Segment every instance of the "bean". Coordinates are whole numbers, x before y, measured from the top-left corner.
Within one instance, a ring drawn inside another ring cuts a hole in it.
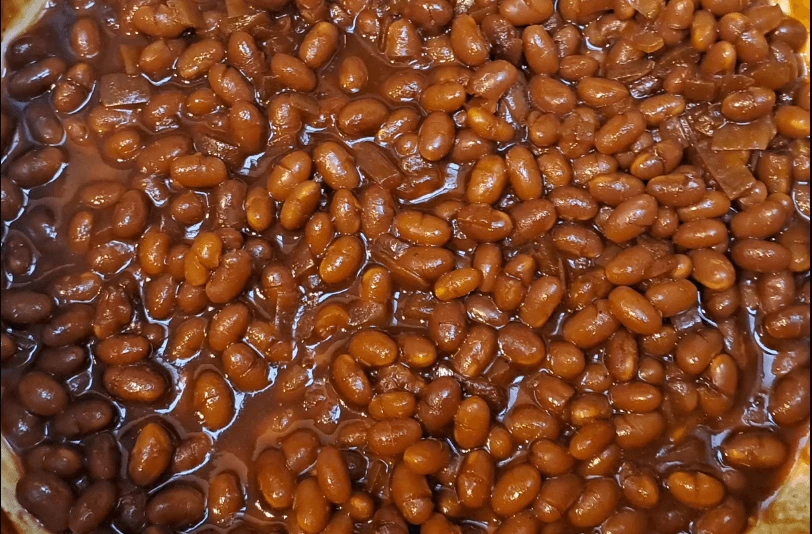
[[[194,525],[204,517],[205,509],[205,498],[199,490],[186,484],[177,484],[163,488],[149,501],[146,511],[147,518],[151,523],[168,526],[172,528],[182,528]]]
[[[18,385],[18,393],[22,404],[32,413],[43,416],[52,416],[58,414],[67,406],[68,400],[67,394],[63,386],[48,375],[38,371],[32,371],[23,376]]]
[[[194,188],[208,188],[216,186],[225,181],[227,177],[227,173],[225,165],[219,158],[212,156],[205,156],[202,154],[198,153],[193,155],[185,155],[178,158],[173,161],[170,168],[170,177],[185,187]]]
[[[608,339],[619,326],[619,320],[612,314],[610,301],[601,300],[584,308],[571,317],[565,322],[563,333],[566,340],[581,348],[588,348],[596,345]]]
[[[525,28],[522,33],[522,48],[529,67],[535,74],[551,75],[555,74],[559,69],[560,63],[554,40],[543,26],[536,25],[532,25]],[[512,2],[516,4],[520,2]]]
[[[142,486],[150,485],[157,481],[168,467],[172,458],[173,450],[172,442],[168,432],[158,423],[148,423],[139,433],[129,457],[128,473],[133,483]]]
[[[491,50],[488,42],[482,34],[476,21],[472,16],[465,14],[455,16],[452,22],[450,35],[452,47],[457,58],[465,64],[469,66],[478,66],[486,62]]]
[[[104,387],[109,393],[126,402],[133,402],[150,403],[156,401],[166,392],[167,386],[166,381],[162,374],[152,366],[137,364],[132,366],[110,367],[104,372],[103,379]]]
[[[74,499],[70,486],[55,475],[42,471],[35,471],[23,475],[17,483],[15,496],[18,502],[43,524],[45,528],[54,531],[63,531],[68,527],[70,519],[69,515]]]
[[[375,454],[383,456],[398,456],[404,453],[408,448],[419,440],[422,435],[422,430],[419,423],[412,419],[393,419],[375,423],[369,429],[367,435],[367,440],[371,451]]]
[[[98,399],[91,398],[69,404],[65,410],[55,417],[53,423],[55,432],[69,438],[92,433],[107,427],[113,419],[113,410],[108,402]]]
[[[616,243],[622,243],[633,239],[641,234],[654,223],[657,213],[657,202],[652,196],[641,194],[624,201],[616,207],[605,223],[603,228],[604,234],[608,239]]]
[[[699,509],[716,506],[721,503],[725,496],[725,489],[721,482],[710,476],[700,472],[677,471],[668,476],[668,488],[675,499],[689,507]]]
[[[337,284],[345,282],[356,275],[360,267],[365,255],[362,242],[357,238],[353,236],[342,236],[335,240],[327,249],[319,268],[319,274],[323,281],[328,284]]]
[[[116,486],[112,483],[107,481],[101,481],[93,484],[82,493],[71,508],[67,526],[74,534],[83,534],[92,532],[104,522],[110,515],[115,507],[118,493]]]
[[[339,129],[344,133],[350,136],[359,137],[368,135],[377,132],[388,116],[389,112],[386,106],[377,100],[369,98],[352,101],[342,108],[338,115],[337,120]],[[319,159],[315,159],[317,167],[319,169]]]
[[[435,111],[428,116],[423,122],[420,127],[419,134],[419,152],[427,161],[439,161],[448,155],[453,148],[455,132],[455,126],[453,121],[449,115],[442,111]]]
[[[323,531],[329,522],[330,518],[330,507],[329,503],[321,492],[318,483],[315,478],[311,477],[303,480],[296,489],[293,506],[293,510],[299,527],[305,532],[312,534],[318,533]]]
[[[313,160],[316,169],[322,176],[327,184],[335,190],[343,188],[352,189],[356,188],[360,182],[360,177],[356,168],[352,157],[344,148],[344,147],[333,141],[327,141],[316,146],[313,152]]]
[[[425,523],[431,517],[434,505],[432,492],[424,476],[414,473],[402,463],[396,467],[392,476],[392,498],[399,511],[409,523],[417,525]]]
[[[806,419],[809,415],[810,381],[808,369],[791,372],[776,383],[771,394],[769,408],[774,420],[781,426],[789,426],[794,425]]]
[[[243,497],[241,483],[238,477],[232,472],[225,471],[215,475],[210,479],[209,484],[207,501],[208,515],[214,523],[222,525],[231,523],[235,517],[243,507]]]
[[[293,475],[286,466],[284,456],[277,449],[267,449],[260,454],[255,463],[257,482],[260,491],[266,503],[272,508],[278,510],[288,509],[293,505],[296,482]]]
[[[538,471],[532,466],[528,464],[522,464],[510,468],[496,481],[491,498],[491,505],[497,514],[504,517],[512,516],[520,512],[531,504],[539,493],[541,485],[541,477]]]
[[[784,270],[788,268],[791,258],[789,250],[785,247],[777,243],[752,239],[748,239],[735,242],[731,250],[731,258],[735,264],[744,269],[764,273],[775,272]]]
[[[723,455],[726,461],[733,466],[754,469],[768,469],[782,466],[787,456],[787,448],[781,440],[769,433],[754,433],[750,432],[736,435],[726,440],[722,448]]]
[[[620,495],[619,489],[614,481],[606,478],[596,478],[587,481],[580,496],[575,502],[567,513],[567,518],[573,525],[579,528],[585,528],[597,526],[611,515],[617,505]]]

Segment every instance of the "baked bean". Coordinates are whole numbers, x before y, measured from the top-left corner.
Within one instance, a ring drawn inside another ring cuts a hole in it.
[[[654,198],[646,194],[642,194],[628,199],[619,204],[611,214],[603,226],[604,235],[613,242],[620,243],[628,241],[645,232],[646,228],[654,223],[657,213],[657,203]]]
[[[615,510],[620,496],[619,488],[613,480],[605,478],[597,478],[586,481],[580,496],[573,504],[567,513],[567,517],[570,523],[580,528],[594,527],[606,520]]]
[[[809,415],[810,381],[809,369],[800,369],[790,373],[778,381],[774,386],[770,397],[769,410],[775,422],[782,426],[794,425],[806,419]]]
[[[366,64],[358,56],[350,56],[343,59],[339,66],[338,76],[340,85],[345,92],[349,94],[355,94],[364,89],[368,81],[369,76]]]
[[[509,210],[513,223],[511,238],[516,245],[522,245],[534,240],[539,236],[546,233],[554,226],[556,218],[555,206],[549,201],[544,199],[533,199],[515,205]],[[481,210],[485,212],[479,216],[485,221],[479,222],[479,226],[490,218],[485,210]],[[491,216],[498,220],[494,215],[502,213],[497,211]],[[461,215],[467,208],[462,208]],[[492,229],[495,223],[490,222]]]
[[[168,526],[174,528],[182,528],[191,526],[197,523],[203,518],[205,511],[205,498],[199,490],[186,484],[176,484],[160,490],[149,502],[146,509],[147,518],[151,523]]]
[[[396,228],[399,236],[417,245],[434,246],[443,246],[449,241],[452,235],[452,230],[450,225],[440,218],[430,214],[414,211],[402,211],[395,217],[394,222]]]
[[[281,452],[276,449],[267,449],[260,454],[255,463],[257,484],[265,502],[272,508],[278,510],[288,509],[293,505],[296,482],[293,475],[286,466],[285,459]]]
[[[53,302],[51,298],[44,294],[31,291],[19,290],[5,290],[0,298],[2,305],[0,315],[4,321],[16,324],[25,325],[40,323],[45,322],[51,315],[54,309]]]
[[[551,75],[555,74],[559,69],[559,59],[558,52],[553,39],[544,27],[537,25],[532,25],[525,28],[522,33],[522,47],[525,57],[532,72],[536,74]]]
[[[491,505],[497,514],[504,517],[512,516],[520,512],[531,504],[539,493],[541,486],[541,477],[538,471],[532,466],[528,464],[522,464],[510,468],[496,481],[491,498]]]
[[[566,340],[581,348],[588,348],[596,345],[608,339],[617,329],[619,325],[618,319],[612,314],[610,301],[600,300],[584,308],[568,319],[564,325],[563,334]]]
[[[129,456],[128,473],[133,483],[142,486],[150,485],[157,481],[169,466],[173,452],[173,447],[171,439],[168,433],[159,423],[149,423],[140,430]]]
[[[30,188],[43,185],[51,181],[58,176],[67,164],[67,156],[58,148],[54,147],[33,148],[9,163],[8,178],[17,185],[23,188]]]
[[[791,260],[791,256],[789,250],[785,247],[777,243],[752,239],[738,241],[732,246],[731,253],[731,258],[736,265],[744,269],[759,272],[775,272],[787,269]]]
[[[644,413],[656,410],[660,405],[662,398],[660,391],[651,385],[640,382],[630,382],[630,383],[613,386],[610,391],[611,400],[614,406],[623,410],[635,413]]]
[[[103,383],[106,390],[117,398],[127,402],[151,403],[159,399],[166,392],[167,386],[166,381],[162,374],[153,367],[148,365],[137,365],[110,367],[104,372]]]
[[[386,33],[385,40],[384,54],[390,61],[399,62],[412,60],[419,55],[421,46],[421,38],[417,30],[411,22],[405,19],[400,19],[391,23],[388,28]]]
[[[595,146],[602,154],[613,154],[624,151],[630,147],[645,130],[646,124],[644,115],[638,111],[630,111],[612,118],[595,134]]]
[[[435,111],[428,116],[423,122],[420,127],[419,134],[419,150],[421,155],[428,161],[439,161],[448,155],[452,151],[455,132],[455,126],[452,119],[445,113],[441,111]]]
[[[360,181],[360,177],[353,161],[352,157],[342,146],[332,140],[318,145],[314,150],[313,155],[313,161],[317,170],[322,176],[327,184],[335,190],[343,188],[353,189],[359,185]]]
[[[310,477],[303,480],[296,489],[293,506],[293,509],[298,526],[305,532],[310,533],[315,533],[322,532],[330,521],[330,507],[329,503],[321,492],[318,483],[314,478]]]
[[[538,496],[533,506],[536,517],[547,523],[554,523],[562,519],[580,496],[584,486],[582,480],[577,475],[565,475],[561,477],[547,479],[542,486]]]
[[[208,514],[216,524],[230,524],[243,506],[243,497],[241,484],[239,479],[234,473],[225,471],[217,474],[210,479],[209,484],[207,502]]]
[[[321,194],[321,187],[314,181],[307,180],[300,183],[293,188],[287,197],[282,206],[279,216],[280,222],[285,229],[294,230],[302,228],[310,217],[315,211],[320,200]]]
[[[322,280],[328,284],[337,284],[345,282],[356,275],[359,268],[365,255],[361,241],[357,238],[353,236],[342,236],[335,240],[326,250],[322,261],[319,267],[319,274]]]
[[[369,98],[352,101],[342,108],[337,117],[337,124],[341,131],[347,135],[357,137],[363,136],[377,132],[388,116],[389,112],[386,106],[377,100]],[[314,152],[314,157],[317,169],[324,174],[324,169],[319,167],[320,157]],[[323,159],[322,166],[335,165],[328,159]],[[347,159],[343,156],[332,155],[321,158],[338,158]]]
[[[786,445],[778,438],[768,433],[744,433],[732,437],[726,440],[723,446],[723,454],[726,461],[733,466],[755,469],[766,469],[778,467],[784,463],[787,453]]]
[[[402,462],[395,467],[392,477],[392,498],[399,511],[410,524],[423,524],[431,517],[433,510],[432,492],[424,476],[415,473],[408,469]]]
[[[60,347],[68,345],[73,345],[85,339],[94,333],[92,315],[92,309],[88,306],[81,304],[77,304],[71,306],[52,317],[51,321],[44,326],[42,334],[45,345],[49,347]],[[98,308],[103,309],[101,303]]]
[[[615,417],[613,423],[615,427],[616,439],[616,444],[623,449],[638,449],[643,448],[649,445],[662,435],[665,429],[666,424],[662,415],[658,412],[650,412],[648,413],[632,413],[619,415]]]
[[[659,311],[644,297],[629,287],[622,286],[613,290],[609,295],[612,314],[627,328],[631,331],[639,334],[650,335],[658,331],[662,325]]]
[[[652,286],[646,291],[645,295],[658,311],[665,317],[672,317],[688,309],[698,301],[698,295],[696,287],[689,280],[672,281],[662,282]]]
[[[81,534],[92,532],[106,520],[115,507],[117,498],[117,487],[109,481],[101,481],[93,484],[82,493],[71,508],[67,527],[74,533]]]
[[[429,432],[436,432],[452,422],[459,406],[461,401],[461,392],[460,387],[456,380],[447,377],[443,377],[435,380],[424,388],[417,407],[417,416]]]
[[[32,413],[43,416],[52,416],[58,414],[67,406],[68,400],[67,394],[62,385],[45,373],[37,371],[28,372],[18,383],[18,392],[21,404]]]
[[[421,438],[422,434],[422,430],[419,423],[412,419],[391,419],[373,424],[369,429],[367,433],[367,439],[370,449],[376,454],[383,456],[398,456],[404,453],[407,449]]]
[[[451,44],[456,57],[465,64],[469,66],[477,66],[481,65],[487,61],[490,51],[490,45],[483,35],[475,19],[469,15],[463,14],[455,16],[452,22],[450,32]]]
[[[721,482],[706,474],[699,472],[677,471],[668,476],[668,488],[675,499],[689,507],[701,509],[715,506],[721,503],[725,496],[725,489]]]
[[[460,339],[452,344],[444,344],[451,349],[447,352],[452,352],[458,348],[452,359],[452,367],[463,376],[474,377],[481,375],[490,364],[496,355],[497,347],[497,334],[492,328],[482,325],[474,325],[466,335],[463,330],[458,335],[454,324],[446,318],[447,323],[442,325],[445,332],[441,332],[447,339],[453,336],[460,335]],[[443,351],[443,346],[438,347]]]
[[[68,527],[70,519],[69,512],[74,503],[74,499],[70,486],[55,475],[42,471],[34,471],[23,475],[17,483],[15,496],[18,502],[43,524],[45,528],[54,531],[63,531]]]
[[[560,117],[565,115],[575,109],[576,101],[575,93],[568,86],[553,78],[538,75],[531,79],[529,87],[531,100],[541,112],[551,113]]]

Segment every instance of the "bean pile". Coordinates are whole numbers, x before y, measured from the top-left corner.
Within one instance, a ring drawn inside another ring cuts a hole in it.
[[[800,52],[808,36],[804,26],[764,0],[559,0],[409,0],[57,0],[35,27],[7,46],[2,93],[2,432],[25,464],[16,498],[52,532],[162,534],[172,532],[379,534],[740,534],[780,483],[810,414],[810,86]]]

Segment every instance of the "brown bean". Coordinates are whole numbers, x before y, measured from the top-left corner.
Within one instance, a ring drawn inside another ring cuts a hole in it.
[[[585,528],[597,526],[608,518],[616,508],[620,495],[619,488],[613,480],[605,478],[596,478],[587,481],[580,496],[575,502],[567,513],[567,517],[571,524],[579,528]]]
[[[641,194],[624,201],[613,211],[603,226],[604,235],[610,240],[616,243],[622,243],[633,239],[641,234],[654,223],[657,215],[657,200],[647,194]]]
[[[503,517],[512,516],[520,512],[531,504],[539,493],[541,486],[541,477],[538,471],[532,465],[522,464],[510,468],[496,481],[491,498],[491,505],[496,513]]]
[[[427,161],[439,161],[448,155],[453,148],[455,132],[455,124],[449,115],[442,111],[435,111],[428,116],[423,122],[420,127],[419,134],[419,152]]]
[[[362,242],[357,238],[353,236],[342,236],[329,245],[325,253],[319,268],[319,274],[322,280],[328,284],[337,284],[345,282],[356,275],[363,261],[365,254]]]
[[[140,431],[130,454],[128,466],[128,474],[133,483],[142,486],[152,485],[165,472],[169,465],[173,454],[173,447],[171,439],[166,430],[159,423],[148,423]]]
[[[700,472],[677,471],[668,476],[668,488],[675,499],[689,507],[699,509],[716,506],[721,503],[725,496],[725,489],[721,482],[710,476]]]
[[[343,146],[333,141],[327,141],[316,146],[313,152],[313,160],[316,170],[321,174],[325,181],[331,188],[335,190],[343,188],[352,189],[356,188],[360,182],[360,177],[356,168],[352,157]]]
[[[329,22],[322,21],[315,24],[306,35],[298,51],[299,58],[309,67],[313,69],[318,69],[329,61],[337,49],[339,38],[339,32],[335,25]]]
[[[522,33],[522,48],[528,65],[533,73],[545,75],[554,75],[559,69],[560,62],[557,48],[553,39],[544,27],[537,25],[533,25],[525,28]],[[529,2],[532,4],[543,4],[547,2]],[[513,1],[514,4],[521,3]]]
[[[213,371],[204,371],[197,378],[194,384],[193,403],[195,409],[202,419],[205,427],[212,431],[217,431],[226,426],[231,421],[234,414],[234,407],[233,392],[222,376]]]
[[[317,84],[317,80],[316,76],[310,68],[300,59],[290,55],[282,53],[272,55],[270,66],[271,73],[277,78],[282,85],[292,90],[302,92],[309,92],[315,89]]]
[[[316,534],[322,532],[329,522],[331,510],[330,505],[321,491],[317,481],[314,477],[309,477],[300,482],[296,489],[293,504],[293,509],[298,526],[305,532],[309,534]]]
[[[104,522],[115,508],[118,494],[117,486],[108,481],[100,481],[89,486],[79,497],[71,509],[68,523],[68,527],[74,534],[84,534],[92,532]]]
[[[44,525],[48,529],[54,531],[63,531],[69,526],[69,513],[74,501],[73,495],[69,485],[54,474],[43,471],[35,471],[23,475],[17,483],[15,496],[18,502]]]
[[[266,503],[272,508],[278,510],[284,510],[293,506],[296,481],[293,475],[286,466],[285,459],[281,452],[275,449],[267,449],[260,454],[255,463],[257,484]]]
[[[809,417],[810,381],[809,369],[799,369],[788,374],[776,383],[770,397],[769,409],[776,423],[782,426],[788,426],[797,424]]]
[[[389,114],[389,110],[384,104],[377,100],[370,98],[353,100],[340,110],[337,117],[337,123],[340,130],[346,135],[356,137],[360,137],[375,133],[385,121]],[[314,152],[314,158],[316,162],[317,168],[319,168],[319,159]]]
[[[128,365],[143,360],[148,354],[150,350],[150,346],[148,340],[142,336],[128,335],[121,335],[108,338],[99,342],[96,349],[96,355],[100,360],[108,365]]]
[[[744,269],[762,273],[783,271],[788,268],[791,260],[791,256],[789,250],[785,247],[777,243],[753,239],[748,239],[735,242],[731,250],[731,258],[736,265]]]
[[[401,463],[396,466],[392,476],[392,483],[391,488],[393,501],[400,512],[409,523],[417,525],[425,523],[431,517],[434,505],[432,492],[424,476],[414,473],[405,464]]]
[[[588,348],[596,345],[608,339],[617,329],[620,323],[611,311],[611,304],[606,300],[600,300],[584,308],[571,317],[565,322],[563,333],[566,340],[571,342],[581,348]]]
[[[722,447],[723,456],[728,463],[736,467],[755,469],[767,469],[779,467],[783,464],[787,456],[787,447],[783,442],[772,434],[759,432],[751,432],[739,434],[727,439]]]
[[[397,456],[402,454],[422,437],[422,430],[419,423],[412,419],[393,419],[375,423],[369,429],[367,435],[367,440],[371,451],[375,454],[383,456]]]
[[[644,297],[629,287],[622,286],[613,290],[608,297],[613,315],[629,330],[638,334],[649,335],[656,333],[662,325],[662,319],[659,311]]]
[[[469,66],[478,66],[486,62],[490,53],[490,47],[488,42],[482,34],[480,29],[475,19],[466,13],[455,16],[452,22],[450,34],[452,47],[457,58],[465,64]]]
[[[123,401],[130,402],[153,403],[165,394],[167,387],[166,380],[162,374],[153,367],[148,365],[137,364],[128,366],[110,367],[104,372],[103,379],[104,387],[109,393]]]
[[[194,525],[204,517],[205,511],[205,497],[197,488],[183,484],[176,484],[162,489],[149,501],[146,511],[147,519],[153,524],[164,525],[174,528],[182,528]]]

